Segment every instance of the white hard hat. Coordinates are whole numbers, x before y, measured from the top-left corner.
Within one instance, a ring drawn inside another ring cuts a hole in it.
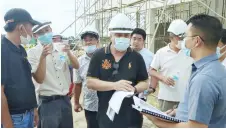
[[[175,19],[177,20],[172,21],[167,31],[168,32],[170,32],[178,36],[179,35],[180,35],[184,34],[187,28],[187,25],[185,21],[184,23],[184,21],[180,19]]]
[[[118,14],[112,18],[108,28],[109,30],[109,32],[116,33],[132,33],[133,29],[131,22],[131,20],[124,14],[120,13]]]
[[[51,21],[46,21],[48,22],[40,22],[40,24],[36,25],[32,28],[32,32],[35,33],[36,33],[42,29],[50,25],[51,25]]]
[[[82,32],[80,35],[81,39],[83,39],[85,35],[90,34],[90,35],[94,35],[97,39],[99,39],[99,35],[97,29],[96,28],[91,26],[87,26]]]

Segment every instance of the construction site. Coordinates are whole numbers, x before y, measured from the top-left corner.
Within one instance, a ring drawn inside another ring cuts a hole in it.
[[[169,38],[169,34],[167,31],[171,22],[176,19],[181,19],[186,22],[188,19],[197,14],[206,14],[217,17],[221,22],[223,24],[223,28],[226,28],[226,0],[74,0],[74,9],[69,8],[69,10],[73,10],[75,12],[70,13],[74,15],[74,21],[69,24],[64,24],[65,28],[61,31],[56,33],[62,37],[62,42],[65,40],[69,41],[68,48],[69,53],[70,51],[70,46],[73,53],[77,58],[85,54],[86,54],[84,47],[84,42],[81,38],[81,34],[86,27],[91,26],[95,27],[99,34],[97,40],[97,47],[99,42],[101,47],[107,46],[111,42],[110,39],[109,24],[112,18],[119,13],[123,13],[127,15],[130,19],[132,23],[133,28],[140,28],[146,31],[147,36],[145,42],[145,48],[149,49],[154,54],[161,48],[165,46],[170,42]],[[75,112],[74,108],[76,104],[74,98],[76,98],[71,96],[71,100],[73,117],[73,126],[76,128],[87,128],[87,122],[84,111],[81,106],[81,111]],[[153,94],[147,94],[147,102],[159,110],[158,95],[160,95],[159,88],[155,86],[156,90],[156,93],[154,88]],[[148,118],[144,117],[143,120],[143,128],[154,128],[156,127]],[[27,50],[33,47],[38,43],[34,44],[28,44],[24,45],[25,49]],[[80,96],[79,104],[83,104],[83,91]],[[66,36],[65,32],[71,32],[72,29],[74,33],[70,33],[70,36]],[[128,67],[130,70],[130,62]],[[73,74],[73,66],[72,68],[72,76]],[[137,90],[135,87],[134,93]],[[6,34],[2,34],[3,37]],[[74,83],[72,78],[72,84]],[[69,103],[71,101],[68,99]]]
[[[212,15],[218,17],[224,25],[224,29],[226,26],[226,0],[115,0],[76,0],[75,3],[75,21],[66,27],[61,33],[62,35],[69,28],[73,25],[76,33],[75,40],[75,44],[79,44],[79,35],[86,26],[91,25],[95,26],[98,30],[101,37],[101,43],[103,46],[109,42],[109,35],[108,26],[111,19],[114,16],[118,13],[124,13],[131,18],[132,24],[134,28],[138,27],[143,29],[147,32],[146,48],[149,48],[152,52],[156,52],[160,48],[166,45],[168,41],[167,34],[167,29],[171,21],[177,19],[182,19],[186,21],[192,16],[196,14],[201,13]]]
[[[108,26],[112,18],[118,13],[123,13],[130,17],[133,27],[136,28],[136,27],[141,28],[145,30],[147,34],[147,38],[144,46],[154,53],[159,49],[163,47],[169,43],[168,35],[167,30],[172,20],[178,19],[182,19],[186,21],[192,16],[196,14],[202,13],[207,14],[218,17],[223,24],[224,28],[226,28],[226,0],[76,0],[75,3],[75,21],[66,27],[61,33],[62,34],[66,31],[73,26],[76,32],[74,45],[82,46],[79,34],[81,33],[86,26],[91,25],[98,29],[100,36],[100,43],[104,46],[110,42],[109,35]],[[85,117],[83,112],[78,113],[74,113],[74,127],[86,127]],[[149,96],[148,102],[158,107],[156,95],[151,95],[153,96]],[[143,128],[151,127],[155,127],[151,122],[146,119],[144,119]]]

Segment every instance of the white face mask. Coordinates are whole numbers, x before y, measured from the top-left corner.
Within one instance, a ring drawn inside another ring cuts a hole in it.
[[[29,36],[24,26],[25,31],[27,35],[27,37],[25,37],[21,35],[20,37],[21,43],[25,45],[30,43],[30,42],[32,38],[30,35]]]
[[[175,46],[179,49],[183,48],[180,46],[184,43],[182,42],[186,42],[183,40],[178,41],[178,44]]]

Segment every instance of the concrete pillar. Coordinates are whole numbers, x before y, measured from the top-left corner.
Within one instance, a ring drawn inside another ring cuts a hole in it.
[[[152,9],[148,8],[150,9],[147,11],[146,21],[147,25],[146,26],[146,31],[147,35],[148,35],[146,40],[147,44],[147,45],[146,47],[153,52],[154,52],[154,43],[151,44],[151,40],[155,30],[155,17],[156,9]]]

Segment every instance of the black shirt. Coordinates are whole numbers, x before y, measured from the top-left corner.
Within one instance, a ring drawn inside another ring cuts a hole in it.
[[[110,51],[110,46],[112,45],[108,45],[108,46],[101,49],[94,53],[94,54],[91,59],[87,75],[88,77],[92,77],[100,79],[100,80],[114,82],[121,80],[126,80],[131,81],[133,86],[137,85],[140,81],[146,81],[148,78],[148,76],[146,68],[145,63],[142,56],[138,53],[134,51],[130,48],[128,48],[126,53],[125,54],[120,60],[119,62],[115,62],[114,56],[112,55]],[[98,91],[97,93],[99,101],[98,115],[98,119],[99,125],[101,128],[112,127],[112,128],[117,127],[132,127],[134,123],[135,125],[136,123],[136,118],[134,118],[140,115],[140,113],[139,112],[132,108],[132,104],[134,103],[132,98],[126,98],[124,99],[120,110],[118,115],[116,114],[112,123],[106,114],[108,107],[108,103],[110,99],[115,91],[103,91],[105,92]],[[119,66],[116,65],[118,64]]]
[[[4,87],[4,92],[6,96],[8,103],[10,114],[16,114],[23,113],[27,110],[30,110],[36,107],[37,107],[36,97],[35,93],[35,89],[34,85],[32,81],[31,67],[27,59],[27,54],[25,50],[22,46],[17,47],[10,41],[5,37],[2,37],[1,40],[1,83]]]

